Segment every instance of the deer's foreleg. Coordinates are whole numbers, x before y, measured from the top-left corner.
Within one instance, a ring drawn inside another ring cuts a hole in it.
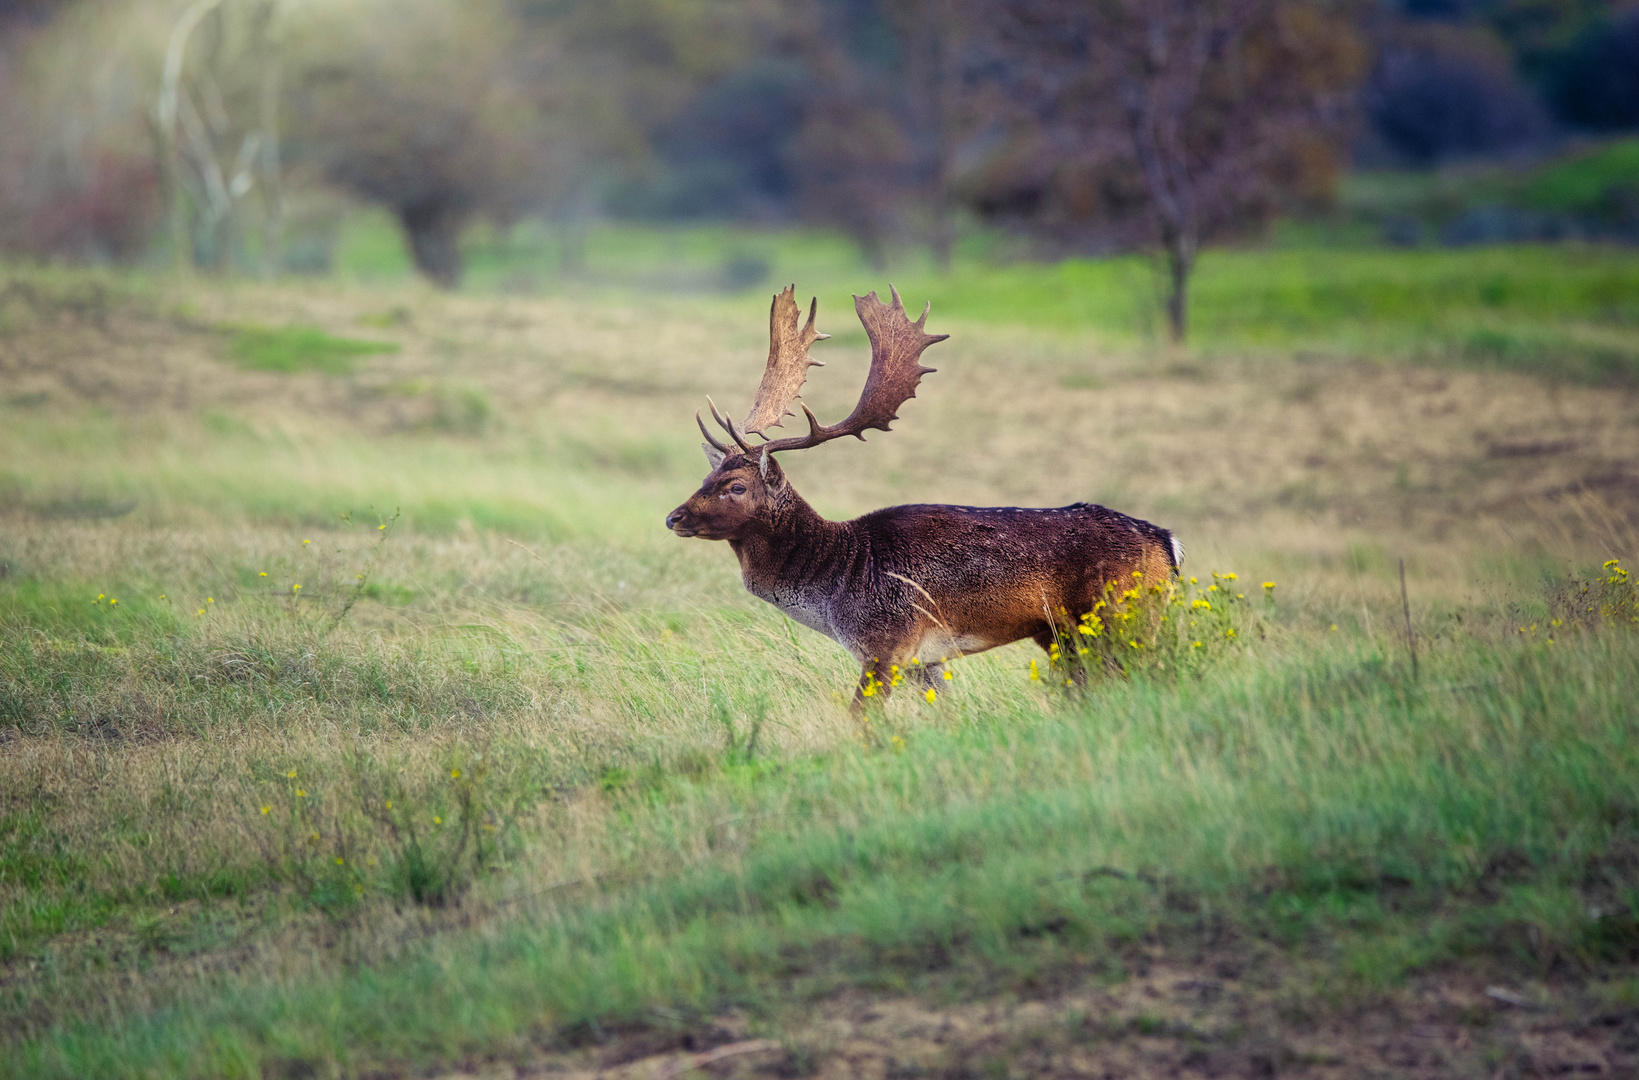
[[[862,669],[851,704],[850,712],[856,716],[862,713],[869,703],[884,701],[891,695],[891,683],[884,679],[888,665],[874,657],[862,661]]]
[[[926,633],[925,623],[912,604],[907,603],[898,611],[887,605],[859,613],[851,625],[843,625],[837,637],[861,663],[861,672],[850,710],[857,716],[869,705],[887,700],[894,687],[906,679],[915,677],[911,661]]]

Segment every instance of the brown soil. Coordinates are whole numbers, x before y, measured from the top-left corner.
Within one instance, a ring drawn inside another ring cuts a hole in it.
[[[1044,996],[941,1005],[913,998],[848,993],[771,1025],[755,1025],[737,1014],[688,1031],[628,1033],[573,1052],[541,1054],[522,1067],[492,1062],[443,1079],[543,1077],[636,1080],[672,1076],[869,1078],[1138,1077],[1476,1077],[1639,1076],[1639,1004],[1614,1002],[1608,986],[1551,989],[1496,986],[1453,973],[1363,1001],[1326,1000],[1309,981],[1227,976],[1222,965],[1199,968],[1157,962],[1145,973],[1108,986],[1082,982]]]

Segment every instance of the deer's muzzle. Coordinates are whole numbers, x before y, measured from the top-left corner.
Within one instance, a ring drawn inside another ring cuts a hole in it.
[[[691,537],[697,531],[686,523],[689,516],[685,508],[680,507],[667,515],[665,522],[667,528],[682,537]]]

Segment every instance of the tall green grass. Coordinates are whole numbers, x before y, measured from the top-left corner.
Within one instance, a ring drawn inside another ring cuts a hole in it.
[[[655,1006],[704,1011],[798,1001],[842,983],[973,992],[1023,984],[1061,970],[1118,972],[1153,945],[1184,949],[1246,935],[1326,958],[1339,987],[1386,985],[1430,966],[1478,957],[1519,973],[1593,969],[1639,951],[1639,721],[1631,707],[1639,669],[1631,635],[1616,631],[1525,643],[1465,634],[1422,658],[1421,677],[1356,640],[1294,654],[1250,656],[1195,683],[1111,683],[1081,702],[1041,700],[1023,683],[1010,695],[999,687],[905,731],[902,751],[885,746],[797,758],[726,759],[603,784],[599,855],[587,863],[537,848],[519,890],[492,894],[503,906],[476,931],[450,930],[362,968],[309,969],[289,982],[213,978],[213,990],[106,1027],[68,1022],[21,1045],[9,1068],[23,1075],[260,1075],[265,1068],[389,1069],[570,1036],[587,1023],[636,1022]]]
[[[514,283],[564,294],[533,301],[289,285],[170,294],[166,285],[41,272],[0,299],[0,332],[57,366],[0,410],[0,902],[0,1075],[257,1075],[415,1071],[736,1007],[769,1024],[833,991],[989,996],[1067,976],[1116,979],[1150,950],[1274,957],[1306,995],[1371,993],[1442,968],[1576,981],[1632,971],[1636,948],[1635,635],[1563,577],[1576,560],[1631,553],[1623,503],[1550,491],[1623,467],[1624,395],[1562,387],[1550,415],[1531,381],[1388,371],[1391,361],[1509,367],[1554,379],[1621,382],[1632,338],[1631,259],[1616,251],[1534,248],[1452,253],[1220,252],[1203,261],[1194,351],[1143,348],[1151,272],[1139,259],[994,266],[970,250],[949,275],[909,261],[901,290],[951,318],[940,388],[893,437],[789,465],[814,503],[834,515],[908,499],[1040,502],[1074,488],[1183,529],[1201,579],[1224,552],[1277,568],[1273,600],[1246,574],[1259,614],[1210,656],[1104,679],[1083,697],[1030,678],[1031,645],[963,659],[934,701],[902,692],[862,724],[845,711],[856,668],[841,650],[746,594],[723,546],[676,541],[660,522],[704,471],[687,419],[700,394],[760,368],[762,295],[695,292],[643,276],[668,259],[681,274],[753,256],[819,294],[839,364],[809,385],[821,415],[843,414],[865,356],[847,306],[863,275],[835,239],[703,229],[594,235],[588,254],[602,281]],[[242,372],[223,351],[220,327],[288,321],[340,338],[365,325],[404,347],[341,372]],[[427,396],[466,386],[494,413],[443,423]],[[1467,491],[1481,482],[1559,500],[1538,516]],[[1396,568],[1408,556],[1418,675],[1406,656]],[[166,363],[126,381],[126,331]]]

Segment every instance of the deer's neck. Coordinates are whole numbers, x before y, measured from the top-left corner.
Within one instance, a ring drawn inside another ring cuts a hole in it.
[[[748,589],[765,599],[794,589],[806,592],[813,588],[827,588],[837,582],[836,569],[848,559],[851,535],[848,523],[829,521],[818,514],[787,484],[768,522],[759,522],[729,541],[741,565],[743,581]]]

